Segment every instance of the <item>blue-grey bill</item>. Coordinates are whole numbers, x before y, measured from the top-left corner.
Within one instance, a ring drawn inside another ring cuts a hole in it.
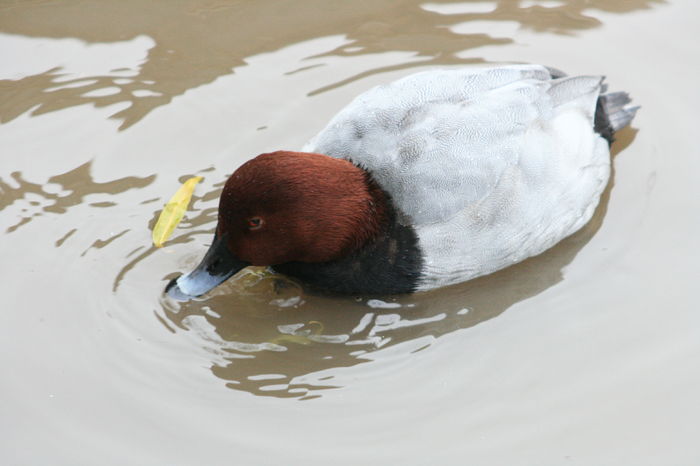
[[[226,245],[226,235],[219,237],[215,235],[214,240],[201,262],[194,270],[170,281],[165,290],[168,295],[177,301],[186,301],[203,295],[223,282],[248,265],[248,264],[235,258]]]

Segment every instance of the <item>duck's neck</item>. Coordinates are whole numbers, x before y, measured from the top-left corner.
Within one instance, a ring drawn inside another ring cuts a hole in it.
[[[339,259],[323,262],[287,262],[273,267],[276,271],[300,280],[306,285],[314,290],[346,294],[378,295],[410,293],[416,290],[421,274],[423,263],[416,234],[412,227],[400,223],[390,198],[367,173],[366,176],[367,191],[371,194],[370,208],[366,214],[371,229],[367,230],[365,239],[352,250]]]

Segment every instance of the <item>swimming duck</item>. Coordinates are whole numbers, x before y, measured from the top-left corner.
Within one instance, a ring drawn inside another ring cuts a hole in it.
[[[364,92],[336,115],[300,152],[283,151],[261,154],[239,167],[228,179],[221,194],[216,231],[209,250],[195,270],[169,282],[167,294],[181,300],[202,295],[247,266],[270,266],[314,289],[347,294],[396,294],[427,290],[469,280],[503,268],[543,252],[588,223],[610,176],[610,147],[614,133],[630,123],[636,112],[626,92],[607,93],[602,76],[567,76],[559,71],[536,64],[479,69],[470,68],[423,71]]]

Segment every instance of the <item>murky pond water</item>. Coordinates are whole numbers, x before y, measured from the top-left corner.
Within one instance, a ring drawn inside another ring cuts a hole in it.
[[[79,2],[0,1],[0,239],[3,310],[0,314],[0,363],[6,372],[0,384],[0,462],[9,465],[379,464],[612,465],[699,465],[700,317],[696,304],[700,239],[699,151],[694,139],[699,105],[697,20],[700,9],[692,0],[450,1],[222,1],[218,0]],[[593,220],[586,228],[541,256],[472,282],[412,296],[327,297],[309,294],[290,281],[255,268],[235,278],[204,299],[178,305],[161,295],[168,278],[197,264],[214,229],[218,195],[227,175],[249,158],[269,150],[298,148],[352,97],[374,85],[423,68],[481,63],[534,62],[555,66],[572,74],[605,74],[612,90],[628,90],[643,109],[613,147],[615,176]],[[187,217],[164,249],[151,247],[150,230],[162,206],[186,177],[203,175]]]

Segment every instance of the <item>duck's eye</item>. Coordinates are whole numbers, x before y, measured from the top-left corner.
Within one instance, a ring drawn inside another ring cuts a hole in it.
[[[252,230],[256,230],[261,228],[263,224],[263,222],[262,218],[258,217],[253,217],[249,219],[248,218],[247,224],[249,229]]]

